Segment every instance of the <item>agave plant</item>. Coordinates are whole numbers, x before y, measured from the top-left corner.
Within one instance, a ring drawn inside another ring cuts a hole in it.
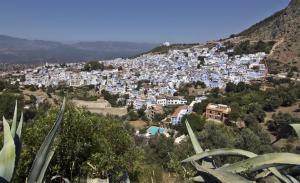
[[[6,119],[3,116],[3,128],[4,140],[3,147],[0,152],[0,182],[10,182],[12,178],[20,156],[21,144],[21,134],[23,122],[23,114],[21,114],[20,122],[19,123],[17,128],[17,102],[16,102],[13,119],[11,127],[11,129]]]
[[[21,115],[20,121],[17,128],[17,102],[16,102],[12,124],[11,129],[6,119],[3,116],[3,124],[4,142],[3,147],[0,152],[0,182],[6,183],[10,182],[16,169],[17,164],[20,156],[21,148],[21,134],[23,123],[23,112]],[[49,133],[46,137],[36,156],[31,169],[27,182],[30,183],[42,183],[46,171],[55,151],[55,148],[51,149],[51,146],[55,138],[63,120],[63,116],[65,107],[65,99],[64,99],[57,119],[54,125]]]
[[[257,155],[251,152],[239,149],[229,149],[227,148],[203,151],[187,120],[186,122],[188,132],[196,154],[182,161],[183,162],[190,162],[196,168],[200,175],[191,179],[198,182],[207,182],[207,176],[220,182],[225,183],[232,183],[255,182],[261,180],[267,181],[268,178],[272,178],[272,182],[299,183],[299,181],[294,177],[289,174],[297,175],[296,176],[300,174],[300,155],[296,154],[288,153],[273,153],[261,155]],[[226,165],[220,167],[216,167],[210,168],[206,167],[202,160],[213,157],[215,156],[238,156],[245,157],[246,159],[232,164]],[[292,126],[296,132],[299,137],[300,134],[300,124],[294,124],[290,126]],[[282,172],[282,170],[286,169],[290,167],[289,171]],[[197,163],[198,160],[201,163]],[[281,169],[279,171],[279,165]]]
[[[65,99],[64,99],[58,116],[52,128],[48,134],[45,138],[41,146],[38,151],[33,163],[27,182],[30,183],[42,183],[47,169],[50,162],[55,152],[55,148],[51,148],[51,147],[61,125],[63,121],[63,118],[65,106]]]

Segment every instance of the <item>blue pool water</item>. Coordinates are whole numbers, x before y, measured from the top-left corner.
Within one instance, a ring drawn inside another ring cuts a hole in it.
[[[152,127],[148,128],[148,132],[152,135],[156,135],[158,133],[163,134],[165,130],[166,129],[154,126],[150,126]]]

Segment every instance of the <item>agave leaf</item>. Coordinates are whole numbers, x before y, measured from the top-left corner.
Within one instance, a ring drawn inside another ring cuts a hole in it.
[[[58,179],[58,178],[63,180],[64,183],[70,183],[70,181],[66,178],[59,175],[55,175],[57,176],[53,176],[51,179],[51,182],[56,179]]]
[[[189,135],[194,149],[197,154],[200,153],[204,152],[203,151],[203,150],[200,145],[192,129],[187,120],[185,121],[187,129]]]
[[[286,177],[286,176],[281,174],[275,167],[271,167],[267,169],[273,173],[273,175],[274,175],[281,180],[286,183],[291,183],[291,180]]]
[[[23,125],[23,119],[24,121],[23,117],[23,113],[21,113],[21,116],[20,121],[18,125],[18,127],[16,133],[21,140],[21,133]]]
[[[286,183],[291,183],[291,180],[284,175],[283,175],[279,172],[277,168],[273,167],[272,167],[270,168],[269,168],[259,173],[255,176],[255,179],[259,179],[269,176],[272,172],[273,174],[273,175],[282,181]]]
[[[291,181],[293,183],[299,183],[299,181],[292,176],[290,175],[286,175]]]
[[[254,178],[256,179],[260,179],[266,177],[271,174],[271,172],[267,170],[263,170],[263,171],[257,174],[257,176],[256,174]]]
[[[56,136],[59,129],[63,120],[63,116],[65,107],[65,98],[61,107],[60,112],[56,121],[52,128],[46,137],[39,150],[37,153],[37,154],[34,161],[28,178],[28,183],[36,183],[36,182],[39,178],[44,165],[46,163],[49,151],[50,151],[53,141]]]
[[[183,162],[197,161],[198,160],[211,156],[221,156],[219,155],[226,156],[230,156],[228,155],[235,156],[244,156],[248,158],[252,158],[257,156],[256,154],[251,152],[239,149],[234,149],[224,148],[222,149],[217,149],[200,153],[190,157],[182,161]],[[291,181],[284,176],[275,168],[269,168],[269,171],[267,171],[264,173],[259,175],[257,178],[262,177],[260,176],[265,177],[269,172],[270,171],[277,177],[286,183],[290,183]]]
[[[14,112],[12,124],[11,129],[11,134],[14,139],[16,131],[17,116],[17,100],[16,102]]]
[[[290,125],[294,130],[296,133],[299,139],[300,137],[300,124],[290,124]]]
[[[192,165],[199,171],[204,173],[209,174],[214,177],[216,178],[223,183],[251,183],[253,182],[246,179],[245,178],[233,173],[224,171],[209,169],[204,168],[194,161],[191,161]]]
[[[17,130],[14,137],[15,148],[16,158],[15,163],[15,167],[17,167],[20,157],[22,145],[21,140],[21,134],[23,123],[23,112],[21,115],[20,122],[19,122]]]
[[[128,173],[126,171],[126,179],[125,183],[130,183],[130,181]]]
[[[13,138],[11,134],[10,128],[8,123],[4,117],[3,118],[3,126],[4,138],[4,142],[3,147],[0,152],[0,177],[8,182],[10,182],[11,179],[14,172],[15,164],[15,160],[16,156],[15,151],[15,146]]]
[[[190,179],[191,180],[195,182],[203,182],[204,183],[205,181],[201,176],[197,176]]]
[[[244,156],[250,158],[257,156],[256,154],[251,152],[239,149],[221,148],[223,149],[218,149],[207,151],[200,153],[199,153],[188,158],[182,161],[183,162],[197,161],[198,160],[203,159],[210,156],[230,156],[228,155],[235,156]]]
[[[300,155],[289,153],[271,153],[269,154],[259,155],[255,157],[251,158],[241,161],[235,163],[224,167],[219,168],[219,170],[222,170],[234,173],[249,172],[251,172],[268,168],[275,167],[279,165],[283,165],[287,164],[292,165],[300,165]]]
[[[193,131],[187,120],[185,121],[188,132],[189,135],[193,146],[194,150],[197,154],[200,153],[204,152]],[[203,160],[202,165],[208,168],[215,168],[215,166],[212,158],[205,158],[207,159]]]
[[[37,181],[35,182],[38,183],[42,183],[44,178],[44,176],[47,170],[48,166],[49,165],[52,158],[55,152],[55,148],[54,150],[50,150],[48,154],[47,153],[47,157],[45,162],[42,168]]]
[[[300,174],[300,166],[295,166],[288,169],[288,174],[294,177],[299,176]]]

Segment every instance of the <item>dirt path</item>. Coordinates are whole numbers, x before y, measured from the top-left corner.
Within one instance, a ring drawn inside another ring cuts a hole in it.
[[[282,44],[285,40],[286,39],[282,38],[274,44],[268,56],[272,56],[274,53],[274,52],[278,46]]]

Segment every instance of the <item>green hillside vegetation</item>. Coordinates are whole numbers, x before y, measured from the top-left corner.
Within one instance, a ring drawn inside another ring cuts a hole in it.
[[[67,103],[62,127],[55,141],[56,150],[45,177],[48,182],[52,176],[59,174],[67,178],[72,182],[76,182],[87,177],[102,178],[109,178],[114,182],[121,182],[127,173],[131,181],[144,183],[153,181],[160,182],[185,182],[189,178],[195,176],[196,172],[190,164],[182,164],[181,161],[194,154],[192,146],[189,141],[184,141],[179,145],[174,144],[173,133],[169,139],[162,135],[153,136],[149,139],[142,138],[134,135],[134,130],[129,126],[125,118],[92,114],[84,109],[76,107],[71,103]],[[275,111],[280,107],[295,105],[300,98],[300,84],[288,79],[278,79],[268,78],[265,84],[269,86],[272,90],[262,91],[259,84],[248,84],[242,83],[236,84],[228,83],[224,92],[215,88],[203,102],[195,105],[193,114],[185,116],[183,120],[188,119],[202,147],[206,149],[229,148],[244,149],[259,154],[274,152],[298,152],[296,145],[290,143],[295,134],[286,126],[292,123],[300,123],[299,118],[285,113],[274,114],[271,121],[264,127],[269,129],[269,132],[262,127],[266,116],[266,112]],[[41,143],[53,124],[59,108],[47,106],[45,111],[36,110],[34,116],[29,120],[25,120],[24,128],[22,132],[23,144],[20,161],[13,182],[24,182],[29,173],[32,162]],[[212,122],[202,117],[205,107],[209,102],[227,104],[233,109],[228,118],[233,121],[242,120],[247,124],[243,130],[230,123],[226,125]],[[19,101],[19,111],[21,111],[24,104],[29,102],[25,102],[22,94],[17,96],[10,93],[0,94],[0,101],[4,104],[0,106],[0,114],[5,115],[8,119],[12,119],[13,109],[16,97]],[[217,157],[214,162],[218,165],[240,161],[241,157]],[[279,147],[271,145],[280,138],[285,138],[290,142]],[[176,137],[187,133],[184,123],[174,128],[180,132]],[[271,141],[271,133],[276,136],[276,141]],[[139,110],[136,114],[139,119],[142,115]],[[2,139],[2,133],[0,133],[0,139]]]
[[[269,17],[253,25],[249,28],[245,30],[238,34],[238,36],[248,36],[256,32],[260,28],[266,26],[271,22],[276,20],[278,18],[286,13],[286,9],[282,9],[284,10],[281,10],[275,13]]]
[[[247,41],[243,41],[235,45],[229,42],[226,42],[225,46],[226,47],[222,49],[228,49],[233,48],[234,51],[232,53],[228,53],[230,57],[231,56],[236,55],[250,54],[254,54],[260,52],[264,52],[267,54],[269,54],[275,43],[274,41],[266,41],[268,42],[262,41],[254,42],[250,42],[250,40],[245,40]]]
[[[63,125],[57,140],[57,146],[54,157],[52,159],[46,180],[48,180],[54,175],[58,174],[68,178],[71,182],[75,182],[81,177],[100,177],[104,178],[109,177],[115,182],[121,179],[124,172],[128,173],[130,177],[135,177],[139,174],[141,165],[143,158],[143,150],[135,145],[134,140],[130,134],[125,128],[124,124],[119,118],[99,115],[91,114],[83,109],[76,108],[72,104],[68,104],[65,112]],[[52,124],[56,117],[57,113],[57,109],[49,111],[48,115],[38,119],[33,123],[25,124],[23,135],[24,143],[21,155],[21,161],[14,182],[24,182],[29,172],[29,165],[31,165],[34,157],[45,136],[50,129]],[[88,164],[93,165],[96,169],[91,168]]]
[[[236,84],[228,83],[225,89],[226,93],[223,94],[219,93],[211,93],[208,97],[208,99],[200,103],[194,105],[194,112],[201,114],[205,111],[205,108],[208,103],[219,103],[223,104],[228,105],[232,108],[232,112],[229,115],[229,119],[235,121],[240,119],[245,121],[247,126],[250,126],[255,123],[264,121],[265,111],[273,111],[280,106],[290,106],[300,99],[300,85],[295,83],[291,82],[287,84],[287,80],[275,80],[269,79],[269,82],[273,84],[276,88],[272,90],[268,91],[261,91],[258,86],[256,87],[242,83]]]
[[[166,46],[162,45],[153,49],[147,53],[163,54],[168,53],[169,50],[173,50],[177,49],[180,50],[190,48],[194,46],[200,45],[198,43],[194,43],[192,44],[173,44],[169,46]]]

